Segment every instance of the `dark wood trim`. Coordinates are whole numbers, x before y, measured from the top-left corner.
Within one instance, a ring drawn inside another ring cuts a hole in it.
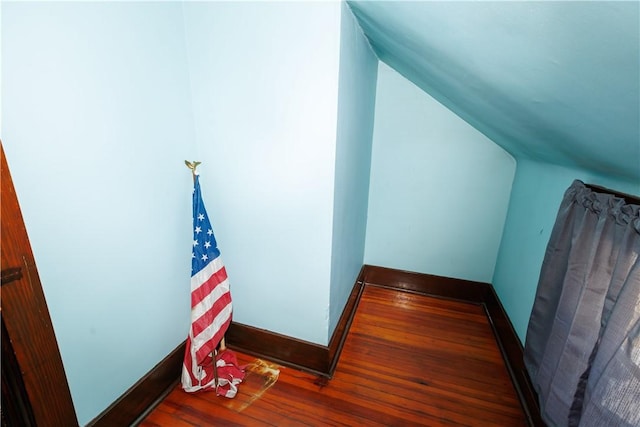
[[[475,282],[471,281],[444,277],[401,270],[383,267],[368,265],[363,266],[363,282],[367,285],[375,285],[416,292],[421,294],[464,301],[474,303],[482,303],[483,297],[490,285],[486,283]]]
[[[281,368],[277,382],[260,397],[256,395],[257,379],[241,384],[237,402],[218,397],[213,393],[200,393],[196,396],[185,393],[178,387],[141,423],[139,427],[180,426],[214,426],[292,425],[362,426],[373,425],[400,426],[433,426],[446,424],[488,426],[526,426],[527,422],[511,383],[482,306],[443,298],[435,298],[378,286],[365,286],[332,380],[294,369]],[[239,365],[251,365],[256,357],[238,352]]]
[[[482,305],[489,320],[506,366],[530,426],[545,426],[540,416],[537,397],[523,363],[523,347],[496,293],[491,284],[418,273],[375,266],[365,265],[361,270],[328,346],[323,346],[250,326],[233,322],[226,334],[227,345],[231,348],[244,353],[270,360],[283,365],[314,373],[324,378],[331,378],[337,365],[342,348],[365,286],[382,286],[442,298],[452,299]],[[147,375],[89,424],[90,427],[134,424],[144,418],[179,381],[185,345],[184,342]]]
[[[530,426],[545,426],[540,416],[537,397],[523,363],[523,347],[492,285],[487,283],[444,277],[369,265],[365,265],[359,274],[338,326],[331,339],[328,347],[318,345],[242,324],[233,323],[227,334],[227,342],[229,346],[243,352],[268,359],[280,364],[312,372],[325,377],[331,378],[337,364],[342,346],[362,292],[366,285],[387,287],[442,298],[453,299],[470,303],[483,305],[514,386],[519,397]]]
[[[494,333],[497,342],[510,375],[515,389],[530,426],[546,426],[541,417],[537,393],[534,391],[532,383],[524,365],[523,352],[523,347],[507,314],[492,286],[490,286],[489,290],[484,299],[483,304]]]
[[[87,425],[91,427],[105,427],[134,425],[142,420],[175,386],[180,378],[186,342],[183,342],[119,398]]]
[[[328,377],[332,377],[337,365],[345,341],[353,319],[364,288],[364,266],[363,266],[352,289],[351,293],[343,310],[342,314],[329,342],[328,351],[329,364]]]
[[[225,336],[227,346],[235,350],[270,360],[283,365],[310,372],[329,379],[334,371],[362,291],[361,273],[352,291],[328,346],[323,346],[242,324],[232,322]],[[186,342],[183,342],[141,379],[128,390],[123,395],[89,423],[87,427],[109,427],[117,425],[137,425],[170,392],[180,380]]]
[[[238,323],[232,322],[225,336],[227,346],[235,350],[258,357],[267,359],[282,365],[304,370],[323,375],[328,371],[327,364],[328,347],[301,340],[266,330]]]
[[[310,372],[327,378],[331,378],[335,370],[350,325],[356,310],[363,287],[363,267],[356,281],[327,347],[243,324],[232,322],[226,334],[226,342],[229,347],[235,350],[273,361],[282,365]]]
[[[3,362],[3,382],[2,397],[3,407],[18,406],[21,410],[12,414],[23,419],[12,421],[18,425],[28,425],[31,421],[40,426],[77,426],[78,422],[59,349],[35,260],[3,147],[0,140],[0,236],[0,255],[2,268],[2,301],[1,314],[3,326],[3,337],[10,345],[15,369],[5,371]],[[12,394],[15,390],[5,387],[10,383],[25,386],[20,395]],[[29,402],[18,403],[14,399],[26,398]],[[4,378],[5,374],[9,376],[19,376],[20,378]]]
[[[537,395],[534,389],[523,362],[523,347],[492,285],[487,283],[442,277],[376,266],[365,265],[361,274],[365,285],[383,286],[443,298],[454,299],[483,305],[508,371],[517,394],[530,426],[546,426],[541,418]]]

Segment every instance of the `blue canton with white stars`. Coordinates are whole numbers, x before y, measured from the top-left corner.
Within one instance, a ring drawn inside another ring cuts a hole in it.
[[[201,270],[211,261],[220,255],[211,225],[201,195],[199,178],[196,174],[193,197],[193,230],[192,272],[192,276]]]

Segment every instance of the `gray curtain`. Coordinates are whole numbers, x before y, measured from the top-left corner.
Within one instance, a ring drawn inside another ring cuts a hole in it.
[[[564,195],[546,251],[525,341],[525,365],[538,395],[543,419],[551,426],[640,426],[640,205],[628,203],[614,195],[590,189],[579,181],[575,181]]]

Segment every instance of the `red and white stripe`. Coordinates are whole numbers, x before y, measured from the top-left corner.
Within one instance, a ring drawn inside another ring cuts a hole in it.
[[[188,336],[182,375],[182,385],[184,390],[189,392],[198,391],[208,387],[215,387],[215,379],[213,373],[213,362],[212,355],[217,345],[223,337],[231,321],[232,315],[232,307],[229,283],[224,265],[220,256],[210,262],[200,271],[191,277],[191,328]]]

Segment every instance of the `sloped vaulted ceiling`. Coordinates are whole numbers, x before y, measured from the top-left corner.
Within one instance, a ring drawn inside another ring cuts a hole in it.
[[[513,2],[349,1],[350,6],[380,59],[388,64],[516,157],[581,168],[640,183],[640,11],[638,2],[573,2],[569,1]]]

